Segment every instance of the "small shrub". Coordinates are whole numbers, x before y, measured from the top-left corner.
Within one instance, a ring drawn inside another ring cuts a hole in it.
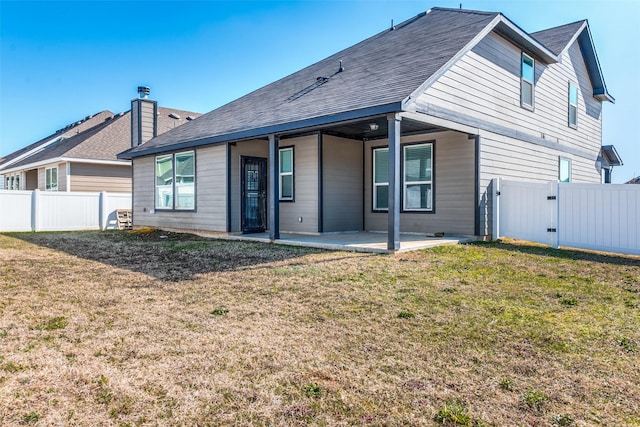
[[[557,415],[554,415],[551,420],[552,425],[562,427],[567,427],[574,426],[575,422],[573,418],[568,414],[561,414]]]
[[[321,389],[319,385],[315,383],[309,383],[304,386],[303,391],[304,391],[304,395],[308,397],[314,397],[312,398],[320,397],[321,393]]]
[[[537,390],[533,389],[529,389],[523,396],[523,402],[532,409],[537,410],[535,411],[540,411],[545,403],[548,402],[549,398],[546,394]]]
[[[416,315],[411,312],[407,311],[402,311],[398,313],[397,317],[403,319],[408,319],[416,317],[414,316]]]
[[[502,378],[504,379],[500,380],[499,385],[502,390],[508,391],[512,391],[514,386],[514,383],[512,379],[510,378]]]
[[[448,425],[472,427],[472,417],[468,414],[464,405],[457,401],[452,401],[447,403],[442,407],[438,411],[434,417],[434,421],[439,424],[447,426]]]
[[[227,314],[229,311],[230,310],[226,307],[222,306],[211,311],[212,316],[213,315],[217,315],[218,316]]]

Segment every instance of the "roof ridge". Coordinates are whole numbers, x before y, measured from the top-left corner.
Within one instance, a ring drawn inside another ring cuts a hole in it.
[[[437,7],[433,7],[427,11],[427,14],[428,12],[437,10],[451,12],[455,12],[473,14],[477,14],[489,16],[490,15],[496,15],[501,13],[499,12],[493,12],[477,10],[469,9],[455,8]]]
[[[569,23],[563,24],[556,26],[540,30],[530,33],[532,35],[540,33],[547,31],[556,30],[564,27],[568,27],[579,23],[581,24],[589,21],[586,19],[581,19],[583,20],[579,20]]]

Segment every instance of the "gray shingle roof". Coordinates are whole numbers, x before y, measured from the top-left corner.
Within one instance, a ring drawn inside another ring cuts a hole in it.
[[[72,123],[50,135],[44,138],[5,156],[0,162],[0,170],[4,164],[30,152],[36,150],[41,146],[54,139],[63,136],[70,137],[93,127],[103,122],[106,118],[114,115],[115,114],[108,110],[103,111],[87,117],[79,121]]]
[[[212,143],[212,139],[239,134],[252,130],[273,128],[281,125],[383,106],[399,104],[442,67],[500,14],[496,13],[452,9],[434,8],[428,13],[421,14],[396,26],[393,30],[387,30],[286,77],[259,89],[216,109],[181,127],[157,137],[146,143],[121,154],[120,158],[129,158],[179,147],[187,142]],[[322,84],[318,84],[318,77],[331,77]],[[341,61],[345,71],[337,72]]]
[[[65,157],[79,159],[104,160],[117,160],[117,154],[131,147],[131,118],[130,111],[113,116],[111,112],[103,112],[95,116],[97,120],[90,121],[92,127],[78,126],[67,132],[59,132],[41,141],[64,136],[62,139],[14,163],[8,164],[6,168],[11,169],[56,158]],[[180,110],[158,107],[158,135],[188,122],[185,117],[189,116],[198,117],[198,113]],[[29,147],[36,148],[40,141],[16,152],[27,152]],[[177,114],[181,119],[175,119],[168,116],[172,113]],[[11,158],[17,158],[12,152]]]
[[[544,45],[557,55],[561,53],[575,35],[578,30],[585,24],[586,20],[582,20],[576,22],[548,29],[536,32],[530,35]]]

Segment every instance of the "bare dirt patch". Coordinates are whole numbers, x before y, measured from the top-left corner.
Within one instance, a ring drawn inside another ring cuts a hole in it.
[[[436,425],[640,425],[640,262],[636,259],[508,244],[481,244],[440,248],[392,256],[354,254],[210,239],[155,231],[148,233],[52,233],[0,235],[0,425]]]

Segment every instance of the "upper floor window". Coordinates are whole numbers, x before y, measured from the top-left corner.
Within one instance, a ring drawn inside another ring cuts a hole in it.
[[[534,109],[535,75],[535,62],[533,58],[522,52],[521,61],[521,106],[530,109]]]
[[[282,201],[290,201],[294,200],[294,180],[293,157],[293,147],[288,147],[279,149],[279,199]]]
[[[45,191],[58,191],[58,167],[45,168]]]
[[[570,83],[569,82],[568,105],[569,103],[568,112],[568,125],[573,128],[577,128],[577,116],[578,94],[578,90],[576,86]]]
[[[195,153],[192,151],[160,156],[156,157],[155,168],[156,186],[156,197],[155,208],[160,209],[192,210],[195,209]]]

